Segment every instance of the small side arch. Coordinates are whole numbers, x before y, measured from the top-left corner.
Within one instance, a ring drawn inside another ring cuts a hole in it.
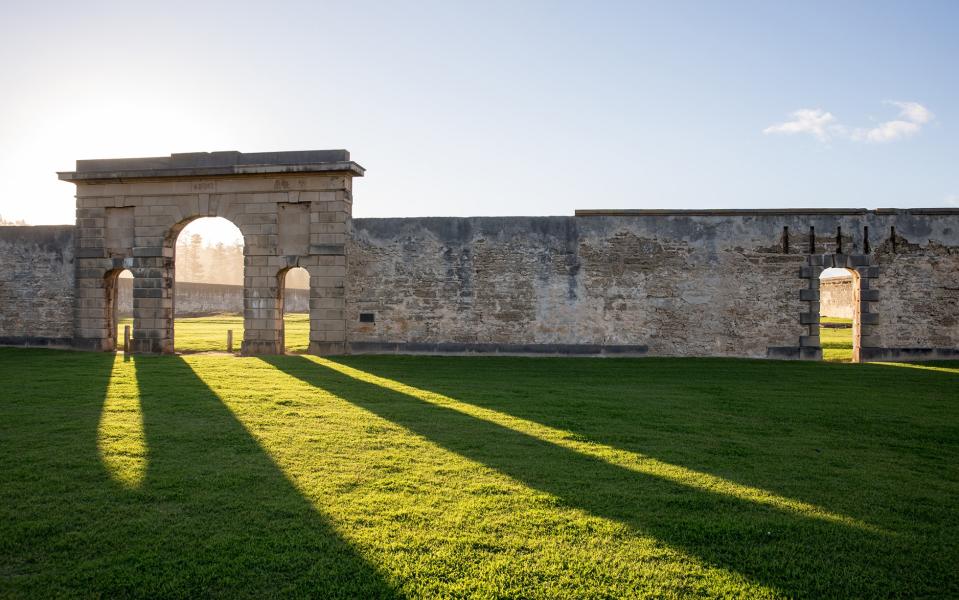
[[[106,328],[105,351],[116,351],[118,347],[117,333],[119,322],[118,316],[120,304],[121,275],[126,272],[133,274],[131,270],[124,267],[118,267],[107,271],[104,276],[104,281]],[[131,277],[131,307],[132,309],[132,292],[133,282]]]

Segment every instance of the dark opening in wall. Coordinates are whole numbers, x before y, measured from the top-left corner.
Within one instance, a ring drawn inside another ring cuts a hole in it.
[[[359,321],[362,323],[375,323],[375,318],[374,313],[359,313]]]

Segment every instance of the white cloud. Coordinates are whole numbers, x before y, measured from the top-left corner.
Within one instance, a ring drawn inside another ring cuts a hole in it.
[[[922,105],[916,102],[906,102],[890,101],[887,103],[899,107],[901,110],[900,116],[913,123],[922,124],[929,122],[935,118],[934,114]]]
[[[876,142],[887,142],[911,136],[917,134],[923,125],[934,119],[934,114],[918,102],[906,102],[890,101],[886,103],[900,107],[899,119],[883,122],[872,128],[864,129],[856,129],[852,134],[852,139],[857,141]]]
[[[869,129],[858,129],[852,132],[852,139],[857,141],[876,142],[886,142],[910,136],[918,133],[921,126],[913,122],[898,120],[894,120],[881,123],[876,127]]]
[[[831,131],[836,128],[835,123],[836,119],[831,113],[818,109],[800,109],[790,114],[791,120],[782,123],[769,126],[763,130],[763,134],[785,134],[789,135],[805,133],[813,136],[822,142],[829,139]]]
[[[846,138],[855,141],[875,143],[888,142],[912,136],[920,132],[923,125],[933,120],[936,116],[922,104],[915,102],[889,101],[886,103],[898,107],[900,111],[897,119],[883,122],[871,128],[858,128],[851,131],[839,123],[832,113],[819,109],[803,108],[790,114],[791,119],[782,123],[771,125],[763,130],[763,134],[809,134],[824,143],[833,137]]]

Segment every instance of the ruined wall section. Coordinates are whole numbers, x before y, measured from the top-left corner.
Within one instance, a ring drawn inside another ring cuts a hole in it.
[[[72,343],[74,310],[74,226],[0,226],[0,344],[68,346]]]
[[[889,357],[906,358],[959,358],[959,215],[926,216],[901,214],[878,223],[882,237],[875,254],[878,265],[881,313],[878,328],[883,347],[904,352],[891,353]]]
[[[801,245],[784,243],[782,226],[774,220],[754,217],[732,216],[716,217],[663,215],[636,217],[579,217],[580,245],[588,303],[597,327],[602,330],[604,339],[616,342],[627,337],[648,345],[650,354],[676,356],[736,356],[767,357],[769,347],[796,347],[802,331],[798,314],[806,309],[798,294],[803,282],[797,277],[804,260]]]
[[[761,227],[750,218],[526,217],[522,218],[356,219],[349,254],[347,320],[352,351],[489,351],[608,354],[767,356],[769,346],[796,347],[802,333],[799,271],[805,260],[800,244],[784,245],[782,227],[770,222]],[[373,313],[375,323],[360,322],[359,313]]]
[[[582,293],[575,221],[567,217],[545,217],[537,218],[488,218],[354,219],[354,235],[348,254],[350,276],[347,280],[347,322],[354,351],[378,350],[425,351],[457,351],[469,345],[513,351],[537,351],[532,346],[596,344],[594,335],[575,318]],[[359,313],[374,314],[375,323],[360,322]]]

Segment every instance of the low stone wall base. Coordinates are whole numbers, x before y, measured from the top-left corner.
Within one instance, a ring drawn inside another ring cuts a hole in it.
[[[862,348],[861,357],[864,362],[868,361],[873,362],[881,361],[898,362],[947,360],[959,360],[959,348],[875,348],[870,348]]]
[[[767,358],[778,360],[814,360],[812,361],[822,360],[823,356],[821,347],[815,347],[808,346],[804,347],[767,347]]]
[[[418,354],[451,355],[488,354],[513,355],[584,356],[646,356],[649,348],[645,345],[558,344],[506,344],[484,343],[425,343],[351,342],[349,347],[352,354]]]
[[[70,338],[37,337],[4,336],[0,338],[0,346],[35,347],[70,349],[74,347],[74,340]]]

